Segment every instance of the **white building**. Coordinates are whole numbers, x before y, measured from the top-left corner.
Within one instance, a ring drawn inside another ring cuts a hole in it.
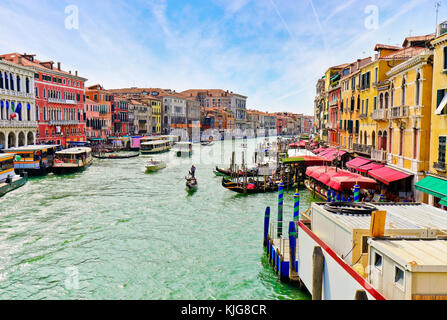
[[[34,86],[34,72],[29,68],[5,61],[0,59],[0,149],[4,149],[35,144],[38,125],[36,118]]]

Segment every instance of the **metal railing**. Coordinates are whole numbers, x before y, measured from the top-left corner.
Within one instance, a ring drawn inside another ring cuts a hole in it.
[[[24,98],[34,98],[34,97],[33,93],[20,92],[12,90],[4,89],[0,89],[0,94]]]
[[[79,123],[79,121],[73,120],[50,120],[49,123],[49,125],[78,125]]]
[[[5,128],[26,128],[30,127],[32,128],[36,128],[38,125],[37,121],[26,121],[8,120],[0,120],[0,127]]]
[[[77,105],[77,102],[74,100],[63,99],[53,98],[48,98],[48,102],[53,103],[64,104]]]

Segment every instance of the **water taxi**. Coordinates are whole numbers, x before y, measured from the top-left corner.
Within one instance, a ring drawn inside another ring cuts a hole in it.
[[[56,153],[54,163],[52,170],[55,174],[64,174],[77,172],[85,169],[92,164],[93,158],[91,152],[91,148],[85,147],[78,147],[76,148],[72,148],[57,152]]]
[[[140,153],[143,155],[153,154],[166,152],[172,149],[171,142],[168,140],[157,140],[155,141],[145,142],[141,144],[140,149]]]
[[[164,139],[165,140],[169,140],[171,142],[171,146],[173,146],[179,142],[180,142],[181,138],[180,136],[172,135],[165,135],[160,137]]]
[[[24,185],[28,180],[28,175],[25,173],[23,177],[16,175],[14,171],[14,162],[15,154],[0,154],[0,197],[4,196],[5,194],[18,188]]]
[[[146,167],[146,171],[147,173],[159,171],[160,170],[166,168],[166,163],[160,160],[151,159],[147,164]]]
[[[178,157],[188,156],[192,156],[192,143],[190,142],[178,142],[176,145],[175,152]]]
[[[7,149],[3,152],[10,154],[15,154],[14,167],[16,173],[21,173],[25,172],[31,175],[43,175],[49,172],[54,162],[54,158],[57,151],[60,150],[60,146],[56,145],[32,145],[28,146]]]

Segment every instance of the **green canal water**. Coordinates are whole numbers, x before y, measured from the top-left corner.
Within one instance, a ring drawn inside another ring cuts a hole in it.
[[[93,165],[84,172],[61,177],[52,175],[31,179],[28,184],[0,199],[0,299],[234,299],[238,300],[257,299],[308,299],[308,296],[295,287],[281,283],[270,267],[264,253],[262,244],[264,212],[266,206],[272,206],[272,216],[276,216],[277,194],[241,196],[221,187],[221,178],[215,177],[212,170],[216,165],[229,164],[232,151],[236,151],[236,160],[240,162],[244,150],[241,146],[242,141],[225,141],[210,147],[194,146],[193,158],[175,158],[172,152],[155,157],[166,159],[168,168],[154,174],[145,174],[145,164],[148,158],[142,157],[124,160],[95,160]],[[197,169],[196,173],[200,189],[195,194],[187,194],[184,178],[193,162]],[[293,205],[293,190],[285,195],[285,220],[292,219]],[[306,210],[312,200],[311,195],[302,189],[301,210]],[[246,159],[251,160],[256,140],[249,140]]]

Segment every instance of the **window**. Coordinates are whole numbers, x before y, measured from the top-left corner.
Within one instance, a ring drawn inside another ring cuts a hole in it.
[[[445,136],[441,136],[439,137],[438,152],[438,163],[446,164],[446,147],[447,137]]]
[[[406,100],[406,81],[404,77],[402,84],[401,92],[402,94],[401,101],[402,99],[401,104],[403,106],[405,106]]]
[[[376,110],[377,108],[377,97],[374,97],[373,102],[373,109]]]
[[[421,83],[420,74],[419,72],[416,79],[415,94],[415,103],[418,107],[420,104],[420,87]]]
[[[443,48],[444,60],[444,70],[446,70],[447,68],[447,46]]]
[[[375,83],[378,83],[378,69],[376,66],[375,71]]]
[[[375,253],[374,264],[375,268],[376,268],[381,271],[382,271],[383,262],[383,258],[381,254]]]
[[[46,98],[46,90],[44,87],[43,92],[43,97]]]
[[[400,287],[403,288],[405,283],[405,274],[404,270],[397,266],[395,266],[395,270],[394,283]]]
[[[35,89],[35,96],[38,97],[39,97],[39,91],[37,86]]]

